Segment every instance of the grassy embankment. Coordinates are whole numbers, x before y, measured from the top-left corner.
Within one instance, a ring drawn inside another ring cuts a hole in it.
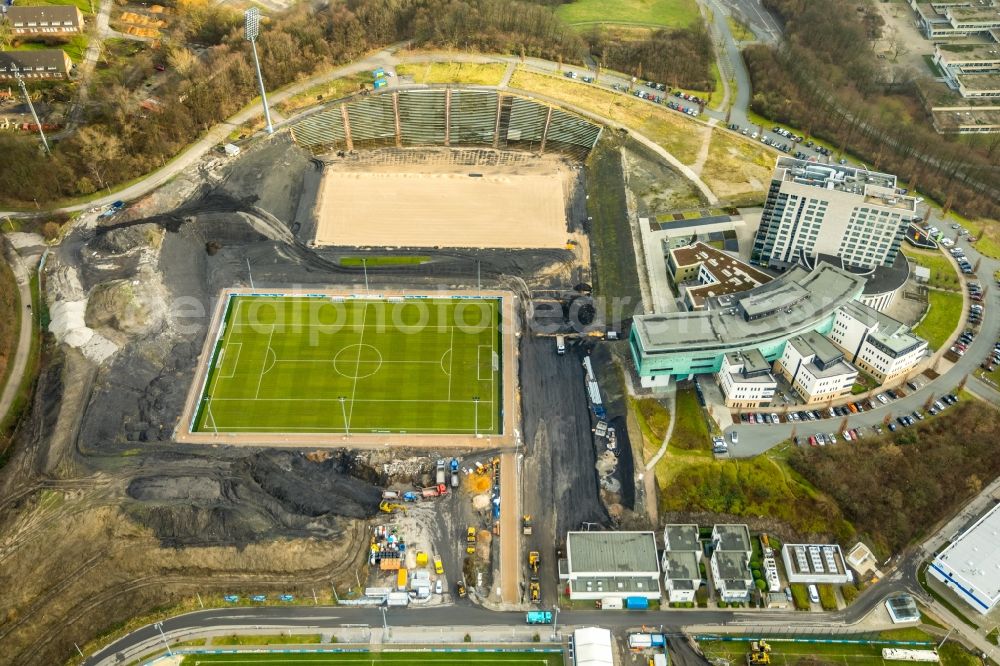
[[[460,83],[464,84],[494,86],[499,85],[507,66],[502,63],[439,62],[434,63],[402,64],[396,67],[396,75],[411,77],[415,83],[424,84]]]
[[[626,95],[562,77],[540,74],[518,69],[512,78],[511,87],[547,96],[609,119],[641,134],[671,154],[683,164],[691,166],[696,164],[706,135],[706,127],[669,109]],[[711,137],[707,159],[702,167],[701,178],[724,202],[748,203],[762,201],[765,193],[764,186],[769,180],[775,152],[748,139],[717,128],[707,129],[707,136]]]

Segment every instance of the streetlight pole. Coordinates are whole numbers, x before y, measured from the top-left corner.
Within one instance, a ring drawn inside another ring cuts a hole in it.
[[[385,606],[380,606],[380,610],[382,614],[383,624],[383,642],[385,642],[388,636],[389,630],[387,620],[386,610]]]
[[[168,656],[173,656],[172,651],[163,631],[162,627],[162,623],[158,622],[153,625],[159,632],[165,645],[167,650]]]
[[[366,258],[363,257],[362,260],[364,274],[365,288],[366,295],[370,294],[369,293],[369,284],[367,272]]]
[[[474,433],[477,439],[479,435],[478,430],[478,405],[480,400],[479,396],[473,396],[474,408]]]
[[[350,436],[349,425],[347,418],[346,409],[345,403],[346,399],[344,396],[339,396],[339,400],[342,408],[342,412],[345,429],[346,436]]]
[[[251,291],[255,291],[254,283],[253,282],[251,265],[247,256],[246,262],[248,269],[248,273]]]
[[[559,609],[558,605],[553,607],[554,613],[554,618],[552,636],[552,640],[556,639],[558,632],[558,617]]]
[[[269,110],[263,79],[256,46],[256,40],[259,34],[260,16],[260,10],[256,7],[251,7],[246,10],[244,15],[245,21],[245,39],[251,43],[257,77],[261,95],[265,115],[267,132],[271,135],[274,131]]]
[[[25,98],[34,121],[37,127],[45,151],[47,155],[51,154],[50,148],[36,112],[19,69],[15,64],[12,68],[20,89]],[[37,208],[37,200],[36,205]]]

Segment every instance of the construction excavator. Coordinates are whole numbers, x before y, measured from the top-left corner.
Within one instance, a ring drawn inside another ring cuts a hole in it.
[[[401,511],[404,513],[406,513],[408,509],[404,504],[393,503],[383,499],[379,506],[380,510],[385,513],[392,513],[396,511]]]
[[[764,640],[750,642],[750,650],[746,656],[746,660],[747,666],[767,666],[772,662],[770,657],[771,649],[770,645]]]

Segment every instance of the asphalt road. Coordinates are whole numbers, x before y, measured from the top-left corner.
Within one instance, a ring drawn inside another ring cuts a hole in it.
[[[864,412],[847,417],[847,429],[883,423],[886,416],[896,417],[922,409],[930,396],[938,397],[955,390],[964,377],[970,376],[991,351],[1000,334],[1000,300],[996,287],[988,288],[983,303],[985,310],[980,331],[969,346],[967,352],[947,371],[904,397]],[[726,432],[738,431],[738,445],[729,447],[732,457],[750,457],[766,451],[778,443],[791,438],[793,429],[800,438],[819,433],[840,432],[844,417],[837,417],[814,421],[777,424],[735,425]],[[1000,262],[981,255],[965,240],[958,243],[965,251],[972,265],[981,260],[978,281],[986,287],[991,286],[993,273],[1000,268]],[[930,219],[939,227],[950,230],[950,224],[941,221],[936,213]],[[964,330],[965,320],[964,314],[959,326]]]
[[[17,251],[11,248],[6,254],[9,259],[11,268],[17,283],[21,312],[17,347],[14,354],[12,367],[0,394],[0,422],[5,418],[20,389],[29,358],[32,339],[32,333],[34,314],[29,307],[32,301],[30,286],[30,275]],[[9,245],[5,238],[3,244]]]

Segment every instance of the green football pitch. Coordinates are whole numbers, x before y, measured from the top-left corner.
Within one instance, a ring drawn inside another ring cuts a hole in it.
[[[491,298],[415,299],[341,299],[317,296],[233,296],[227,305],[222,334],[214,351],[194,425],[194,431],[236,433],[361,433],[496,434],[501,432],[501,363],[499,325],[500,300]]]
[[[215,664],[343,664],[354,666],[406,666],[412,664],[435,664],[441,666],[458,666],[469,663],[485,665],[500,664],[511,666],[560,666],[564,663],[562,653],[492,652],[469,652],[455,653],[433,652],[377,652],[331,653],[300,652],[294,653],[254,653],[242,652],[223,654],[193,654],[185,657],[181,666],[195,666]]]

